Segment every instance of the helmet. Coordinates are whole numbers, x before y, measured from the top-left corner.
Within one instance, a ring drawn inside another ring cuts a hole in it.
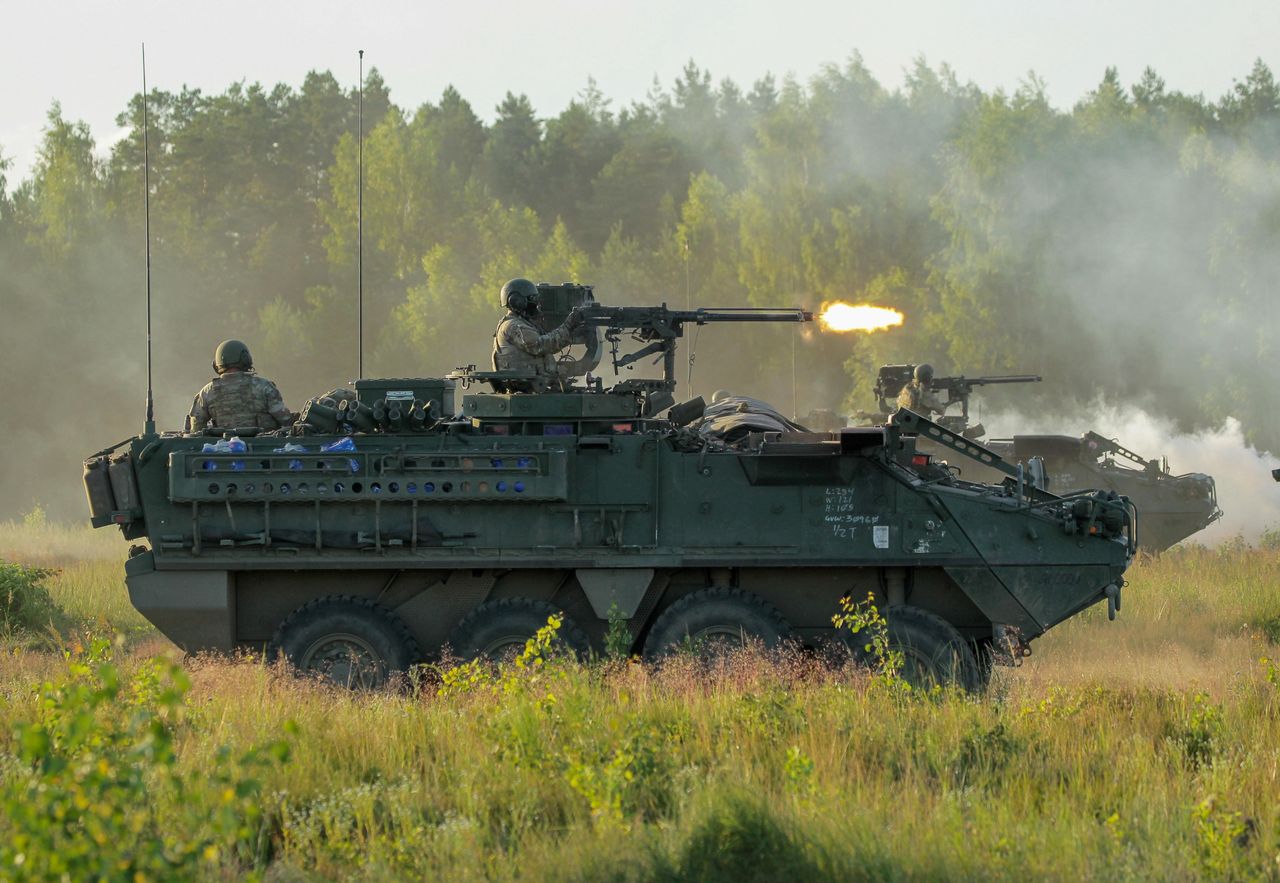
[[[913,376],[916,383],[927,383],[931,382],[934,376],[934,370],[933,366],[927,363],[921,363],[915,367]]]
[[[219,344],[215,351],[213,368],[219,375],[230,368],[237,368],[243,370],[251,370],[253,366],[252,358],[247,345],[238,340],[228,339]]]
[[[518,314],[529,315],[537,311],[538,288],[533,282],[524,278],[516,278],[506,282],[501,291],[501,306]]]
[[[723,389],[719,389],[714,391],[711,397],[711,402],[714,404],[719,402],[733,395],[727,390]]]

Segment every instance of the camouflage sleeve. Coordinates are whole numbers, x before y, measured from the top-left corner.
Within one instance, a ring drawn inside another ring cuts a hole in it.
[[[912,384],[908,384],[903,387],[897,400],[898,407],[913,411],[927,417],[934,413],[944,413],[948,403],[939,398],[937,394],[930,390],[922,389]]]
[[[931,391],[922,391],[920,395],[922,404],[930,410],[940,414],[945,412],[948,402],[944,400],[935,393]]]
[[[511,343],[528,354],[538,356],[552,354],[564,349],[569,345],[572,331],[563,324],[550,332],[540,335],[533,326],[525,322],[509,322],[505,331]]]
[[[205,397],[207,387],[201,389],[195,396],[187,420],[187,431],[201,431],[209,425],[210,416]]]
[[[296,415],[287,408],[275,383],[260,377],[264,385],[264,402],[266,411],[277,423],[280,428],[293,424]]]

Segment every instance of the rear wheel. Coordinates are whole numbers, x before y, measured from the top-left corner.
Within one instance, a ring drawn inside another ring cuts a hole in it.
[[[385,685],[393,674],[407,672],[420,658],[419,647],[404,624],[389,611],[372,601],[351,596],[330,596],[310,602],[292,613],[277,629],[269,645],[269,658],[282,654],[300,672],[321,676],[340,686],[355,689],[375,689]]]
[[[557,607],[545,601],[526,598],[508,598],[483,603],[466,616],[455,629],[449,643],[455,653],[464,659],[485,658],[495,661],[502,661],[520,653],[528,641],[542,628],[547,626],[549,618],[554,615],[564,616],[554,643],[581,659],[590,651],[589,639],[580,627]]]
[[[985,686],[982,671],[969,643],[952,625],[936,615],[919,608],[905,605],[890,607],[886,613],[889,650],[902,654],[901,677],[915,687],[927,689],[935,685],[955,685],[969,692],[980,692]],[[865,635],[856,635],[851,642],[856,656],[867,664],[879,664],[865,649]]]
[[[645,656],[655,658],[686,647],[698,652],[706,652],[716,648],[731,649],[743,647],[751,640],[760,641],[766,648],[773,648],[791,636],[791,627],[776,609],[758,596],[734,588],[720,587],[694,592],[671,605],[656,620],[645,642]]]

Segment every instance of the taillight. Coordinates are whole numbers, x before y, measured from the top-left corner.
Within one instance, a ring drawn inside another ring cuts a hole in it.
[[[914,454],[912,457],[912,466],[925,467],[931,465],[931,455],[925,454]]]

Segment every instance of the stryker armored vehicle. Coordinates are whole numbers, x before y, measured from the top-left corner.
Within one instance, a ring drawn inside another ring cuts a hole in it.
[[[1035,486],[1033,472],[910,412],[897,413],[882,426],[817,433],[747,429],[732,413],[709,413],[700,399],[674,405],[675,345],[687,326],[740,321],[809,321],[802,310],[677,310],[598,305],[589,286],[539,285],[543,321],[551,328],[576,304],[586,318],[574,337],[588,354],[565,363],[562,392],[505,393],[529,375],[464,368],[446,378],[358,380],[350,391],[313,400],[293,428],[273,435],[145,433],[89,457],[84,475],[93,525],[117,524],[134,545],[124,569],[132,603],[184,650],[266,649],[339,682],[368,686],[440,654],[498,657],[519,647],[557,611],[565,615],[558,637],[577,654],[602,650],[610,620],[626,622],[636,651],[656,657],[679,645],[755,638],[770,646],[792,639],[813,646],[838,638],[831,622],[843,599],[873,598],[887,614],[891,644],[904,652],[910,678],[981,688],[993,659],[1014,663],[1049,628],[1103,599],[1115,611],[1137,538],[1135,513],[1125,498],[1100,491],[1059,497]],[[1001,478],[992,486],[963,480],[918,448],[926,440],[981,463]],[[607,343],[616,373],[646,357],[661,360],[663,377],[604,383],[591,375]],[[619,353],[624,335],[640,344],[637,352]]]
[[[1173,474],[1166,460],[1146,459],[1113,440],[1091,431],[1077,437],[1065,435],[1018,435],[1004,439],[987,439],[983,445],[1010,461],[1043,459],[1053,491],[1069,495],[1092,489],[1109,490],[1128,497],[1142,515],[1141,549],[1148,552],[1161,552],[1222,518],[1213,477],[1200,473]],[[992,384],[1038,382],[1041,378],[1029,375],[999,377],[934,377],[930,389],[948,394],[949,403],[959,403],[960,413],[940,416],[937,423],[968,439],[982,439],[986,428],[969,420],[969,399],[974,387]],[[896,400],[903,386],[911,379],[916,365],[886,365],[879,370],[875,391],[882,416],[896,411]],[[975,481],[999,481],[999,474],[979,466],[960,464],[962,476]],[[938,453],[937,448],[923,448]]]

